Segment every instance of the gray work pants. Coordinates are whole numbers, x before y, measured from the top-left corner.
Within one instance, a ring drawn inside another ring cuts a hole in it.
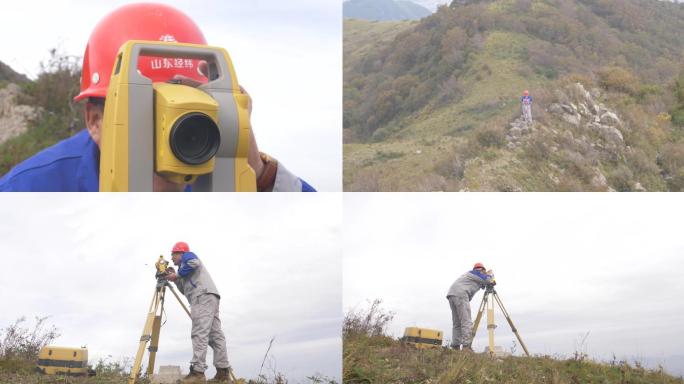
[[[472,330],[473,324],[471,318],[470,302],[467,295],[462,295],[458,296],[447,296],[452,314],[452,322],[453,326],[452,331],[452,341],[451,346],[456,347],[460,345],[465,345],[470,346],[472,342]]]
[[[207,369],[206,359],[207,349],[208,345],[213,349],[214,355],[213,363],[216,368],[229,368],[226,345],[226,340],[221,327],[221,322],[219,318],[219,305],[220,301],[219,297],[213,294],[203,294],[196,298],[191,305],[191,313],[192,325],[191,336],[193,348],[193,356],[191,362],[194,371],[203,372]]]
[[[525,121],[529,123],[533,122],[532,121],[531,104],[523,104],[522,106],[523,116]]]

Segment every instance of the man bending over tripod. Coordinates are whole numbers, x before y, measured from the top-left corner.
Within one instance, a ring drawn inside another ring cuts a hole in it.
[[[476,263],[471,271],[469,271],[457,279],[451,286],[447,294],[447,299],[449,303],[452,314],[452,323],[453,323],[451,347],[455,349],[462,349],[466,351],[472,352],[472,329],[473,325],[471,317],[470,301],[478,290],[483,289],[489,284],[495,284],[491,270],[486,272],[483,263]]]
[[[209,273],[196,255],[190,251],[187,243],[177,242],[172,249],[172,261],[178,268],[178,273],[172,270],[164,276],[168,280],[174,282],[178,289],[187,299],[191,308],[192,329],[191,334],[193,349],[193,357],[191,361],[190,372],[180,383],[204,383],[206,379],[204,373],[207,368],[206,360],[207,346],[211,346],[214,352],[214,364],[217,370],[216,376],[208,382],[221,382],[230,383],[230,367],[227,356],[226,340],[220,325],[219,310],[220,295]]]

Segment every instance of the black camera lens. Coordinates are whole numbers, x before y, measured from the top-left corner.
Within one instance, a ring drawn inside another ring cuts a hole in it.
[[[174,155],[181,161],[190,165],[198,165],[207,162],[215,155],[219,148],[220,144],[220,133],[218,127],[210,117],[202,113],[194,112],[182,116],[174,123],[170,132],[170,146]]]

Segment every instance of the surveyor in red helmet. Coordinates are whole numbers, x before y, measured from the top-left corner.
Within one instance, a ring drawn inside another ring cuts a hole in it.
[[[193,356],[190,363],[190,372],[180,383],[204,383],[206,379],[204,372],[207,368],[206,359],[207,349],[210,345],[214,352],[214,365],[217,370],[217,374],[210,382],[230,382],[230,367],[227,356],[226,340],[221,327],[219,312],[220,295],[207,269],[197,256],[190,249],[186,242],[177,242],[172,249],[172,261],[178,268],[177,273],[173,271],[164,276],[168,280],[174,282],[179,291],[186,297],[190,305],[192,324],[191,337],[193,349]]]
[[[85,121],[87,128],[26,160],[16,166],[0,179],[0,191],[99,191],[100,138],[103,119],[105,99],[115,58],[122,44],[130,40],[146,40],[201,44],[206,46],[206,41],[199,27],[184,13],[167,5],[147,3],[138,3],[124,6],[113,11],[98,23],[91,35],[85,50],[82,70],[81,91],[73,100],[85,102]],[[253,134],[250,139],[248,162],[256,173],[258,191],[315,191],[311,186],[291,173],[274,159],[259,152]],[[176,81],[193,87],[208,82],[198,60],[141,57],[138,66],[139,72],[154,82]],[[191,190],[190,186],[175,184],[156,174],[154,176],[154,191]]]
[[[529,92],[528,90],[524,90],[523,95],[521,98],[521,100],[523,116],[524,121],[528,123],[532,123],[532,113],[531,109],[532,105],[532,97]]]
[[[451,347],[455,349],[462,349],[466,351],[472,352],[472,330],[473,324],[471,318],[470,302],[477,291],[485,288],[487,284],[493,284],[493,275],[491,271],[486,271],[484,265],[478,262],[474,266],[472,270],[464,274],[455,281],[451,286],[447,294],[447,298],[452,314],[452,336]]]

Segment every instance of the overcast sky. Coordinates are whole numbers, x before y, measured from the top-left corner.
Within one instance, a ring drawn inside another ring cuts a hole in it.
[[[584,348],[590,356],[602,359],[625,358],[657,363],[662,360],[670,371],[684,376],[684,357],[680,348],[684,343],[684,301],[684,240],[681,223],[684,212],[684,201],[679,194],[432,194],[428,200],[424,194],[346,194],[344,205],[344,310],[367,308],[366,300],[383,299],[385,308],[397,312],[389,332],[400,337],[405,326],[419,326],[444,330],[447,338],[451,339],[451,316],[446,293],[452,282],[480,261],[496,273],[498,293],[531,353],[568,356],[580,350],[579,341],[589,332]],[[497,307],[496,344],[510,350],[514,336]],[[486,330],[483,322],[473,348],[481,352],[486,344]],[[470,304],[474,315],[483,297],[479,292]]]
[[[254,0],[249,2],[212,0],[206,1],[174,0],[164,2],[185,12],[200,26],[209,44],[226,48],[231,56],[239,81],[251,94],[254,104],[252,121],[259,148],[277,158],[290,170],[320,190],[341,191],[342,138],[342,59],[341,0]],[[90,33],[100,19],[117,7],[134,1],[110,0],[97,1],[75,0],[67,1],[23,0],[3,9],[3,20],[0,24],[0,60],[19,72],[34,78],[39,72],[39,63],[49,58],[49,50],[56,47],[66,54],[82,56]]]
[[[291,382],[307,382],[304,378],[317,372],[340,380],[341,374],[341,200],[338,194],[299,195],[213,194],[153,195],[149,194],[103,195],[50,194],[4,195],[0,209],[0,230],[6,262],[0,272],[0,328],[4,328],[21,316],[50,316],[49,323],[57,326],[62,335],[54,344],[72,346],[88,345],[91,364],[110,354],[114,361],[135,355],[149,305],[154,292],[154,262],[161,253],[170,259],[170,250],[175,241],[186,241],[208,268],[222,296],[220,314],[228,345],[229,359],[239,377],[256,378],[270,339],[276,337],[263,373],[283,372]],[[191,321],[169,293],[166,305],[166,323],[162,328],[157,365],[180,365],[186,373],[192,353],[190,337]],[[211,352],[206,362],[211,365]]]

